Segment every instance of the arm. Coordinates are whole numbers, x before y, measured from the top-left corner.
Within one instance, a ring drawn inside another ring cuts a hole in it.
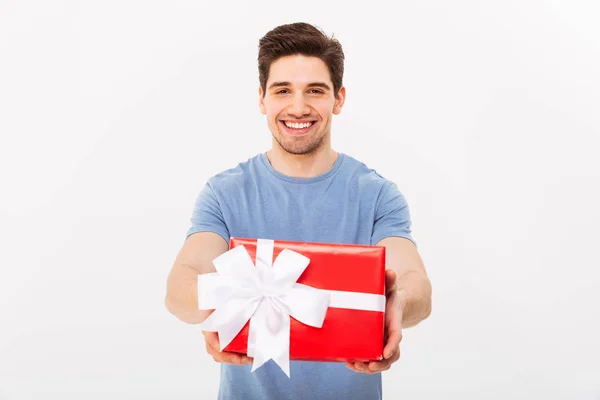
[[[395,276],[387,279],[392,281],[394,285],[388,285],[388,298],[390,294],[390,290],[395,291],[400,303],[402,311],[402,327],[406,328],[414,326],[429,316],[431,312],[431,307],[432,288],[422,260],[414,244],[410,240],[399,237],[388,237],[380,241],[378,245],[386,247],[386,270],[392,270]],[[392,274],[388,271],[386,275]]]
[[[165,302],[168,311],[184,322],[191,324],[201,323],[210,313],[198,309],[198,274],[215,272],[212,260],[228,250],[228,245],[220,235],[212,232],[198,232],[188,237],[175,260],[167,281],[167,291]]]
[[[199,232],[190,235],[177,256],[167,281],[167,291],[165,302],[168,311],[184,322],[191,324],[198,324],[202,322],[210,315],[211,311],[200,310],[198,304],[198,274],[216,272],[211,261],[228,250],[228,244],[220,235],[212,232]],[[248,364],[252,362],[251,358],[227,352],[221,352],[217,332],[203,332],[205,339],[206,352],[212,356],[215,361],[223,363]]]
[[[388,237],[381,240],[376,245],[386,246],[386,296],[385,329],[386,342],[383,353],[384,359],[380,361],[375,361],[368,363],[347,363],[348,367],[356,372],[374,373],[387,370],[400,358],[400,342],[402,338],[402,328],[416,325],[430,315],[431,309],[431,286],[422,261],[413,242],[401,237]]]
[[[166,308],[180,320],[190,324],[200,324],[211,314],[212,310],[200,310],[198,302],[198,275],[208,273],[215,272],[213,260],[228,250],[229,231],[225,222],[215,190],[209,181],[202,189],[197,197],[191,219],[190,234],[187,238],[175,261],[167,281],[167,292],[165,300]],[[248,357],[244,357],[228,352],[221,352],[217,333],[203,331],[207,353],[212,356],[215,361],[239,364],[246,364],[251,361]]]

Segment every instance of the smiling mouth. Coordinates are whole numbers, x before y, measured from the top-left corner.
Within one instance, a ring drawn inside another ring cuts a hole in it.
[[[317,124],[317,121],[285,121],[279,120],[279,122],[286,132],[295,135],[301,135],[309,132],[314,125]]]

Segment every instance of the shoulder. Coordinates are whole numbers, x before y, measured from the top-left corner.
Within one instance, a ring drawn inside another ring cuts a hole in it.
[[[206,183],[216,192],[227,192],[237,188],[241,188],[248,184],[248,182],[254,182],[257,180],[260,173],[260,162],[261,164],[260,154],[252,157],[228,169],[222,171],[210,177]]]
[[[357,186],[361,193],[371,193],[380,195],[385,192],[391,187],[395,187],[395,183],[390,180],[381,174],[375,169],[367,165],[363,162],[349,155],[344,154],[344,162],[342,170],[343,176]]]

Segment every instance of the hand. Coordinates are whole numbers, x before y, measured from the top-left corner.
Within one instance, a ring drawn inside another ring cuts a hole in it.
[[[220,345],[218,333],[214,332],[202,331],[205,338],[206,352],[211,355],[216,362],[240,365],[244,365],[252,363],[253,359],[247,356],[235,353],[227,352],[220,352]],[[200,316],[200,322],[206,320],[215,310],[199,310]]]
[[[400,354],[400,344],[402,337],[402,321],[403,309],[396,285],[396,273],[389,268],[386,272],[386,300],[385,323],[385,345],[383,353],[384,359],[380,361],[375,361],[367,363],[359,362],[352,363],[348,362],[346,366],[356,372],[371,373],[376,373],[389,369],[394,362],[398,361]]]
[[[228,352],[220,352],[220,347],[218,335],[216,332],[209,332],[203,331],[203,335],[205,336],[206,348],[207,352],[211,355],[216,362],[233,364],[238,365],[244,365],[253,363],[253,358],[240,354]]]

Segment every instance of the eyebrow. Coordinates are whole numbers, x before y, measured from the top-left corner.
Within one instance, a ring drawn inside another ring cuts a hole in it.
[[[309,87],[319,87],[323,88],[327,90],[331,90],[330,86],[327,84],[323,82],[313,82],[306,85]],[[291,82],[285,81],[281,81],[283,82],[273,82],[268,88],[269,90],[275,87],[290,86],[292,86]]]

